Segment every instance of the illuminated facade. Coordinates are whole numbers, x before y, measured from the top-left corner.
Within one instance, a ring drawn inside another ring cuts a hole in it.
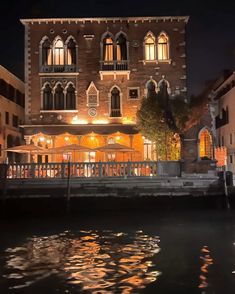
[[[219,79],[217,84],[214,88],[212,94],[215,104],[215,116],[216,136],[217,140],[216,144],[219,151],[226,149],[224,153],[226,169],[230,171],[235,172],[235,114],[234,106],[235,84],[235,72],[231,72],[229,73],[225,73],[225,75]]]
[[[6,162],[8,156],[9,162],[20,161],[20,156],[16,154],[10,153],[7,154],[3,149],[14,146],[19,145],[23,142],[22,137],[22,133],[20,130],[19,125],[23,123],[24,117],[24,83],[2,66],[0,66],[0,163]]]
[[[147,94],[146,86],[151,79],[157,86],[164,76],[169,86],[169,92],[178,94],[187,92],[186,79],[185,27],[189,17],[130,17],[128,18],[98,18],[50,19],[25,19],[21,21],[25,28],[25,93],[26,91],[24,132],[26,143],[32,142],[48,147],[56,147],[71,143],[77,143],[92,148],[96,148],[114,142],[134,148],[137,152],[122,154],[109,154],[105,157],[101,152],[76,154],[74,159],[83,161],[94,160],[141,160],[154,159],[154,145],[142,136],[136,129],[136,112],[140,104],[141,98]],[[60,161],[63,155],[50,155],[48,161]]]

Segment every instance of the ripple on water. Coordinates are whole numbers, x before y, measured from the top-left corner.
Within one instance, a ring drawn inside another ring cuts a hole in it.
[[[3,272],[3,278],[9,280],[9,288],[14,289],[29,287],[36,282],[44,279],[52,275],[58,276],[67,284],[78,286],[81,291],[92,291],[93,294],[113,293],[114,290],[121,293],[130,293],[139,289],[143,289],[146,285],[156,281],[156,280],[161,273],[156,270],[150,270],[155,266],[152,259],[160,250],[159,244],[160,240],[158,236],[149,236],[142,231],[137,231],[132,234],[127,234],[123,232],[114,232],[110,230],[98,231],[87,230],[76,232],[64,231],[57,235],[45,236],[35,236],[28,238],[26,242],[17,247],[5,249],[5,258],[6,262]]]

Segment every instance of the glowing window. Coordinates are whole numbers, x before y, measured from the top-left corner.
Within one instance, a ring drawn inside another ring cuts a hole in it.
[[[117,58],[118,62],[120,60],[127,60],[127,48],[126,39],[123,34],[120,34],[117,40]]]
[[[199,151],[200,153],[199,155],[201,159],[211,159],[212,157],[212,138],[208,130],[207,129],[203,129],[205,130],[201,131],[199,139],[200,143],[200,147]]]
[[[168,60],[169,58],[169,43],[168,38],[165,34],[161,34],[158,39],[158,60]]]
[[[50,41],[47,39],[43,42],[42,47],[42,65],[52,65],[52,53]]]
[[[154,146],[153,142],[147,139],[145,139],[144,142],[144,160],[154,160]]]
[[[74,39],[70,39],[67,45],[67,64],[70,65],[75,65],[76,63],[76,45],[74,41],[72,40]]]
[[[54,52],[53,50],[54,56],[54,64],[57,65],[64,65],[64,47],[63,43],[61,39],[59,39],[55,42],[54,47]]]
[[[112,38],[108,37],[104,39],[103,48],[103,57],[104,61],[113,61],[113,42]]]
[[[155,39],[152,34],[150,34],[146,37],[145,42],[145,60],[147,61],[151,61],[156,59],[155,46]]]

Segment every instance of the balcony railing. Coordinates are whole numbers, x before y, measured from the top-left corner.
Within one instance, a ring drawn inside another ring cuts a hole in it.
[[[127,60],[121,60],[119,61],[115,60],[113,61],[101,61],[101,70],[104,71],[123,71],[128,70],[129,66],[129,61]]]
[[[65,73],[74,72],[78,72],[78,69],[76,65],[44,65],[40,67],[42,68],[41,69],[40,71],[44,73]]]
[[[120,109],[111,109],[110,117],[121,117],[122,116],[121,113]]]
[[[135,162],[91,162],[87,163],[83,162],[69,163],[42,163],[20,164],[7,164],[7,178],[12,179],[39,178],[68,178],[68,172],[70,176],[74,178],[89,177],[101,178],[106,177],[141,177],[139,176],[148,177],[157,176],[157,162],[153,161],[145,162],[147,161]]]

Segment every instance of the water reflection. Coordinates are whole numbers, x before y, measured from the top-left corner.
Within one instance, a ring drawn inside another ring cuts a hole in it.
[[[199,278],[200,279],[200,283],[198,287],[202,289],[206,288],[209,286],[208,282],[208,278],[209,266],[213,264],[213,260],[210,255],[210,251],[208,247],[209,246],[203,246],[203,248],[201,250],[201,254],[200,258],[202,262],[201,271]]]
[[[14,289],[27,287],[42,279],[55,275],[63,279],[67,285],[72,285],[81,291],[87,291],[90,293],[132,293],[139,289],[145,288],[146,285],[155,281],[160,274],[155,268],[152,257],[160,251],[159,242],[159,237],[146,235],[141,230],[128,235],[122,232],[116,233],[109,231],[86,231],[72,232],[66,231],[57,235],[35,237],[29,238],[27,242],[17,247],[6,249],[6,264],[4,270],[4,278],[8,279],[10,284],[9,288]]]

